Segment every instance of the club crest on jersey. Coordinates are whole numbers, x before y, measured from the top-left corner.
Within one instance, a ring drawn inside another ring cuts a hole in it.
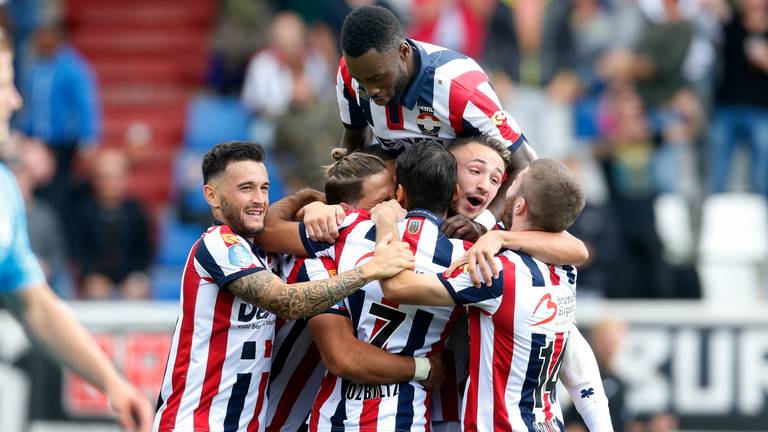
[[[251,264],[252,260],[252,256],[248,249],[244,245],[240,244],[236,244],[229,247],[228,252],[228,256],[230,264],[242,268],[247,266]]]
[[[437,136],[441,127],[440,120],[434,115],[434,111],[432,107],[418,105],[419,113],[416,119],[417,125],[422,133],[429,136]]]
[[[370,98],[365,87],[358,85],[357,86],[357,92],[361,100],[366,100],[366,101],[370,100]]]
[[[410,220],[407,227],[407,232],[411,234],[417,234],[419,231],[421,227],[422,222],[421,220],[417,220],[413,219],[415,220]]]

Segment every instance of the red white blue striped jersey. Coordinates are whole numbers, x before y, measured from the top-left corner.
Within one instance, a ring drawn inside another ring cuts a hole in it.
[[[431,394],[417,381],[379,385],[362,384],[339,378],[327,372],[310,414],[310,431],[429,431]],[[384,298],[378,282],[372,282],[350,296],[330,312],[342,314],[350,319],[357,338],[395,354],[423,357],[442,351],[453,322],[464,312],[460,308],[400,305]],[[424,272],[441,272],[465,252],[464,241],[447,239],[439,229],[442,221],[430,212],[417,210],[408,213],[408,218],[399,224],[402,240],[410,244],[415,256],[416,270]],[[354,268],[372,257],[375,249],[375,227],[364,210],[347,215],[334,246],[315,252],[334,259],[340,272]]]
[[[285,321],[278,318],[273,346],[274,353],[268,391],[267,432],[279,431],[296,432],[307,418],[325,372],[318,350],[307,327],[307,319]],[[336,275],[335,263],[330,258],[310,259],[285,255],[281,261],[281,276],[288,283],[293,283],[326,279]]]
[[[468,306],[470,341],[470,372],[462,412],[464,431],[493,431],[504,430],[527,431],[563,431],[562,413],[555,393],[558,376],[569,334],[575,316],[576,272],[572,266],[554,266],[545,264],[522,253],[504,251],[495,258],[502,271],[491,286],[474,287],[465,268],[458,269],[450,275],[438,275],[457,304]]]
[[[167,432],[225,431],[230,432],[260,431],[264,429],[266,388],[269,375],[275,319],[273,314],[245,302],[228,291],[225,286],[231,281],[270,268],[273,263],[264,253],[226,225],[217,225],[208,229],[191,249],[183,275],[179,316],[175,330],[161,390],[153,430]]]
[[[336,89],[342,122],[347,128],[358,129],[370,125],[376,138],[385,149],[398,149],[406,145],[427,139],[441,141],[470,136],[487,135],[506,143],[510,151],[516,151],[524,141],[519,127],[513,118],[503,110],[486,74],[474,60],[457,52],[441,47],[409,39],[409,43],[418,59],[419,71],[398,102],[382,107],[370,102],[364,90],[350,74],[343,57],[338,67]]]

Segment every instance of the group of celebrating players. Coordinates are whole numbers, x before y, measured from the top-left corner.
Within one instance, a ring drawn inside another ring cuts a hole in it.
[[[564,431],[555,385],[562,381],[590,431],[612,431],[607,402],[592,350],[575,327],[576,266],[586,259],[585,245],[565,232],[585,205],[584,193],[572,174],[559,162],[536,158],[516,124],[502,109],[485,73],[472,59],[450,50],[405,38],[397,18],[381,7],[363,7],[349,14],[344,23],[336,93],[346,134],[326,171],[325,193],[306,189],[268,206],[269,181],[263,148],[253,142],[219,143],[203,158],[204,193],[216,221],[191,248],[183,276],[179,314],[154,423],[155,431],[523,431]]]

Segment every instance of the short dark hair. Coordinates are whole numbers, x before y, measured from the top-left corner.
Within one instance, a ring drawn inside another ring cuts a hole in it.
[[[450,151],[454,149],[462,147],[469,144],[476,143],[490,148],[498,153],[503,160],[505,173],[509,168],[511,157],[511,152],[504,143],[497,139],[486,135],[480,135],[476,136],[457,138],[448,144],[447,149]]]
[[[352,11],[345,19],[341,33],[341,44],[343,53],[352,57],[358,57],[373,49],[379,52],[386,52],[394,48],[398,48],[405,39],[400,22],[394,14],[385,8],[378,6],[365,6]]]
[[[447,214],[456,187],[457,170],[455,157],[441,145],[429,142],[410,145],[398,158],[396,162],[396,183],[404,187],[407,196],[409,209],[422,208],[437,214]]]
[[[205,154],[202,164],[202,169],[204,184],[208,184],[210,180],[224,172],[230,163],[240,161],[248,161],[263,162],[265,159],[265,153],[263,148],[260,144],[252,142],[236,141],[231,141],[218,144]]]
[[[335,148],[330,155],[335,162],[325,167],[325,175],[326,179],[325,190],[327,204],[339,204],[343,202],[355,206],[361,197],[363,181],[370,176],[386,171],[386,166],[383,160],[374,155],[361,152],[348,153],[345,148]]]
[[[520,187],[520,195],[525,199],[528,206],[529,219],[533,229],[551,232],[560,232],[568,228],[575,220],[581,212],[585,204],[585,195],[583,190],[575,177],[565,165],[558,161],[547,159],[537,159],[530,162],[528,170]]]

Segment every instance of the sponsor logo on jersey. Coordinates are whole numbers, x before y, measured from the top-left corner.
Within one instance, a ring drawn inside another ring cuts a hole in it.
[[[556,303],[552,302],[551,294],[548,293],[542,296],[534,310],[533,315],[535,315],[539,309],[540,306],[545,305],[544,311],[552,311],[547,317],[532,325],[532,326],[536,326],[541,325],[547,323],[551,321],[556,317],[558,308]]]

